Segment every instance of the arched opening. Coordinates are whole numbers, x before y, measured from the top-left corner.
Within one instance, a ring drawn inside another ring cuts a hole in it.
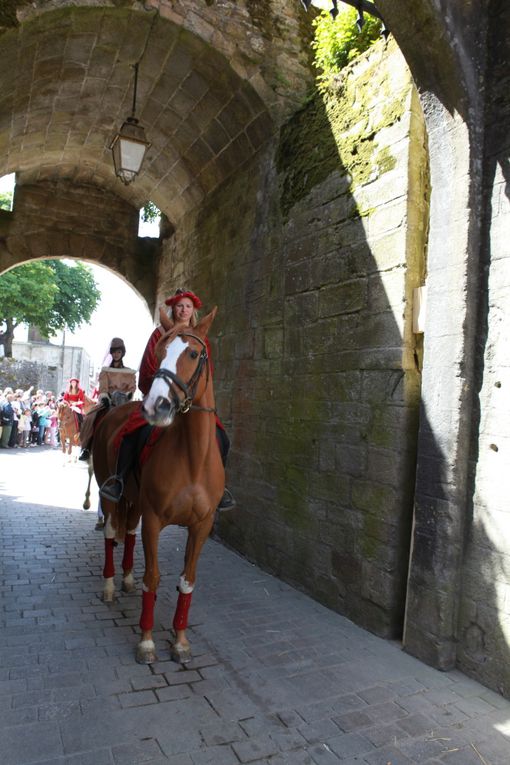
[[[11,212],[13,208],[14,193],[15,185],[15,174],[12,173],[0,178],[0,209]]]
[[[21,313],[17,314],[12,345],[12,358],[2,360],[0,375],[6,386],[21,388],[32,386],[57,392],[64,391],[69,377],[77,375],[86,394],[90,396],[96,386],[97,378],[113,337],[122,337],[127,348],[125,365],[137,368],[148,338],[153,328],[153,322],[147,304],[136,290],[123,279],[108,269],[92,264],[84,263],[91,278],[81,293],[78,281],[74,294],[73,306],[67,305],[62,297],[56,309],[64,322],[67,318],[73,325],[71,329],[67,326],[50,334],[41,331],[41,325],[36,324],[38,315],[43,323],[51,310],[49,302],[45,303],[47,311],[38,312],[29,306],[26,311],[27,319],[33,315],[33,324],[20,322]],[[26,293],[26,302],[30,303],[29,296],[46,289],[39,273],[27,273],[22,280],[15,275],[22,265],[9,270],[9,277],[17,280],[18,288]],[[74,325],[82,314],[74,308],[94,286],[94,308],[90,317]],[[13,305],[8,301],[2,301],[1,320],[12,319],[8,314]],[[61,295],[65,284],[60,281],[65,274],[55,276],[55,284]],[[76,262],[63,260],[63,264],[74,269]],[[2,288],[3,273],[0,277],[0,291]],[[44,265],[46,260],[42,259],[36,262]],[[99,295],[96,303],[95,297],[96,287]],[[47,301],[54,294],[47,292]],[[14,373],[21,379],[13,380]],[[17,303],[13,310],[20,310]]]

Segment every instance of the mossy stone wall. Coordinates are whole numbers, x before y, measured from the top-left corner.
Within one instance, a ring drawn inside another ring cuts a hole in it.
[[[479,277],[479,292],[481,299],[477,340],[477,383],[479,414],[478,439],[473,439],[473,461],[474,491],[469,512],[460,601],[458,661],[460,668],[510,698],[510,516],[508,511],[510,488],[509,412],[510,368],[508,348],[508,328],[510,324],[510,256],[508,242],[510,215],[509,169],[510,133],[508,118],[510,111],[510,75],[508,65],[508,30],[510,26],[510,9],[507,3],[496,2],[491,5],[489,36],[489,74],[486,107],[486,133],[484,166],[485,212],[488,222],[483,243],[483,259]]]
[[[411,293],[423,274],[427,207],[426,160],[423,125],[405,62],[395,46],[381,43],[348,70],[324,102],[317,96],[284,126],[280,135],[241,172],[176,229],[162,260],[160,298],[181,284],[197,290],[208,307],[218,303],[219,312],[212,331],[218,409],[233,443],[228,465],[228,483],[239,502],[239,510],[219,516],[217,532],[224,541],[269,570],[380,635],[395,636],[401,631],[412,509],[419,378],[411,326]],[[408,181],[418,168],[424,181],[420,201],[426,217],[415,215],[418,194],[409,195]]]

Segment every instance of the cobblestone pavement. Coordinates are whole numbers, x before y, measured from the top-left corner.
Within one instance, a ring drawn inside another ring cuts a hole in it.
[[[439,673],[402,652],[399,646],[379,639],[260,570],[212,540],[204,547],[190,618],[194,659],[185,669],[169,661],[168,642],[185,537],[184,530],[171,528],[163,532],[160,547],[163,576],[156,609],[158,662],[150,667],[134,663],[140,595],[121,595],[112,606],[101,602],[102,534],[93,530],[96,514],[81,510],[87,470],[79,463],[63,467],[61,453],[44,448],[0,451],[0,520],[2,536],[2,641],[0,652],[0,762],[4,765],[136,765],[140,763],[180,765],[337,765],[405,765],[409,763],[457,765],[508,765],[510,761],[510,702],[457,672]],[[137,581],[141,573],[141,544],[137,548]],[[115,560],[120,569],[120,547]]]

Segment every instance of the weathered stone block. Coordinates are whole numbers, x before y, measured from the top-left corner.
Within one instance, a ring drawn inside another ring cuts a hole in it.
[[[382,518],[392,519],[396,522],[399,516],[398,509],[398,496],[393,486],[387,484],[355,479],[352,484],[352,503],[354,508],[365,511],[378,514]]]
[[[353,282],[325,287],[319,291],[319,316],[322,317],[353,313],[362,310],[366,304],[367,283],[365,279],[360,279]]]

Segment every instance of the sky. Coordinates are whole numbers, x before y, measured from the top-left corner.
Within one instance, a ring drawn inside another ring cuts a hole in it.
[[[124,362],[126,366],[138,368],[143,351],[154,326],[153,320],[145,303],[129,285],[111,271],[93,264],[86,263],[91,269],[101,294],[101,301],[93,315],[89,324],[83,325],[74,333],[66,332],[65,345],[76,345],[85,349],[96,367],[100,366],[108,350],[110,341],[114,337],[123,338],[127,350]],[[50,342],[61,343],[62,334]]]
[[[126,282],[110,270],[91,263],[85,263],[91,269],[101,294],[101,300],[89,323],[82,325],[75,333],[65,332],[65,345],[83,347],[86,351],[95,367],[99,368],[108,350],[112,337],[120,337],[124,340],[127,351],[123,363],[137,369],[147,341],[154,326],[153,321],[146,304]],[[4,176],[0,181],[0,192],[12,190],[12,176]],[[19,327],[15,333],[15,339],[21,341],[27,339],[27,327]],[[154,228],[141,223],[140,236],[148,236],[155,234]],[[62,333],[59,333],[49,341],[58,345],[62,345]]]

